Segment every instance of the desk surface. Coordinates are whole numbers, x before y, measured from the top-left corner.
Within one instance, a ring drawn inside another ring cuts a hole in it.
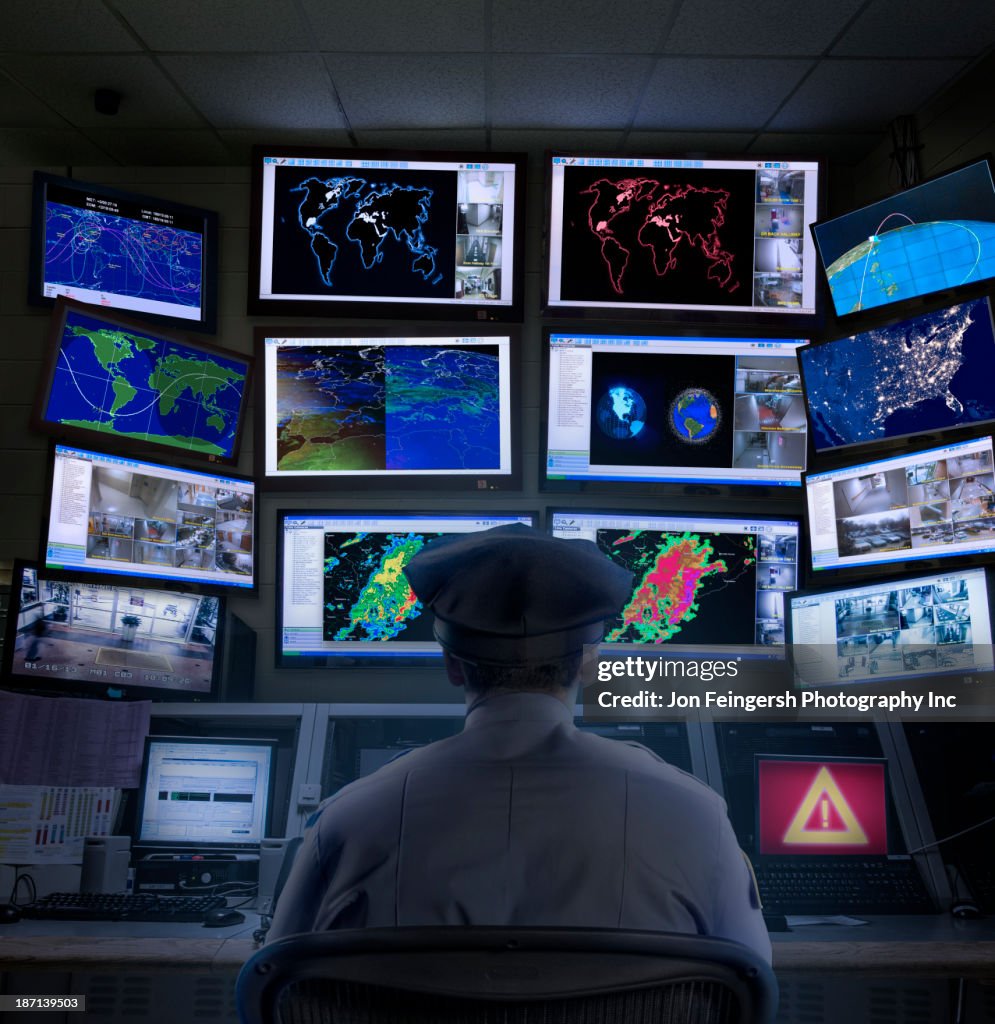
[[[251,937],[259,918],[249,913],[244,923],[226,928],[206,929],[196,925],[87,922],[24,921],[11,925],[0,925],[0,971],[29,970],[104,972],[111,970],[181,973],[236,972],[257,948]],[[946,915],[865,918],[868,923],[854,928],[820,924],[773,935],[775,970],[779,973],[857,974],[878,977],[921,976],[995,979],[995,920],[957,921]]]

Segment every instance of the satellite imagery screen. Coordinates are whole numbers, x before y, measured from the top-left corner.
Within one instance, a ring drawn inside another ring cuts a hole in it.
[[[751,305],[754,263],[755,173],[750,170],[665,170],[640,167],[636,173],[618,168],[568,166],[563,171],[562,300],[728,305]]]
[[[41,411],[42,419],[50,424],[98,432],[112,438],[126,438],[229,459],[234,453],[249,364],[232,353],[231,359],[216,351],[160,336],[123,322],[119,322],[67,306],[61,337],[57,339],[51,385]]]
[[[199,321],[204,303],[204,224],[192,216],[156,214],[156,219],[149,219],[141,205],[108,200],[95,209],[93,198],[79,189],[50,184],[46,192],[44,242],[44,282],[46,295],[69,293],[81,298],[111,295],[131,300],[127,307]]]
[[[835,309],[840,316],[995,277],[995,190],[989,165],[983,160],[832,220],[813,225],[813,233],[828,280]]]
[[[865,331],[850,337],[798,350],[804,374],[812,435],[817,450],[878,442],[922,432],[977,425],[995,420],[995,400],[990,387],[995,375],[995,332],[989,299],[983,298]]]
[[[372,340],[367,345],[281,345],[276,349],[275,380],[266,380],[276,391],[276,420],[267,427],[275,432],[276,463],[266,469],[274,473],[501,469],[500,360],[499,345],[383,345]]]
[[[273,233],[275,252],[280,253],[272,268],[272,291],[288,295],[333,295],[371,297],[453,298],[456,290],[456,250],[457,178],[453,172],[425,169],[349,169],[333,175],[327,169],[282,165],[275,168]]]

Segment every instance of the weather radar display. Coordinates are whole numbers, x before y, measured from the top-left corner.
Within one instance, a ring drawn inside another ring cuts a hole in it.
[[[826,273],[836,313],[840,316],[995,278],[995,188],[989,163],[983,159],[889,198],[813,226],[813,234]]]
[[[990,384],[995,377],[995,332],[990,301],[986,298],[934,311],[816,346],[799,349],[799,360],[804,371],[811,433],[817,450],[880,442],[921,432],[971,426],[995,420],[995,403]]]
[[[189,453],[230,461],[237,453],[241,414],[251,362],[238,354],[196,344],[176,336],[154,333],[135,320],[104,315],[102,311],[60,299],[64,313],[55,312],[50,384],[40,406],[40,425],[48,429],[94,431],[114,440],[128,440],[183,449]]]

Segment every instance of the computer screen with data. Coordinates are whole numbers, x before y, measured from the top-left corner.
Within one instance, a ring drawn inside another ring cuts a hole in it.
[[[995,277],[995,183],[990,162],[983,158],[889,197],[811,226],[819,261],[825,271],[837,316],[841,316],[897,303],[944,290],[975,284]]]
[[[831,590],[801,591],[787,596],[787,627],[796,683],[802,687],[899,681],[907,683],[938,675],[975,675],[995,670],[993,659],[990,581],[984,568],[971,568],[926,576],[904,577],[888,581]]]
[[[756,159],[677,159],[648,155],[625,157],[568,153],[552,155],[547,168],[550,201],[546,307],[554,316],[568,313],[653,318],[662,315],[703,319],[729,319],[774,322],[789,314],[813,316],[816,312],[817,264],[810,250],[809,227],[819,217],[820,169],[818,162]]]
[[[995,400],[989,382],[995,378],[995,335],[990,298],[984,297],[867,329],[860,333],[801,348],[797,354],[803,372],[811,435],[817,453],[850,446],[896,446],[900,440],[916,434],[972,427],[995,420]]]
[[[255,492],[252,480],[194,471],[55,444],[51,480],[49,519],[44,537],[44,568],[54,571],[98,573],[170,583],[196,583],[206,590],[252,589],[255,584]]]
[[[633,592],[617,617],[608,622],[602,650],[632,653],[632,644],[666,653],[693,655],[713,653],[717,646],[745,657],[781,658],[784,652],[784,594],[798,587],[798,521],[765,517],[754,519],[699,515],[689,516],[646,513],[558,510],[550,512],[550,526],[555,537],[593,541],[607,557],[634,574]]]
[[[278,613],[277,630],[277,662],[280,667],[303,668],[350,664],[366,660],[399,664],[405,659],[422,660],[442,653],[432,633],[433,616],[425,615],[403,572],[404,566],[429,543],[438,538],[480,531],[515,523],[534,525],[533,514],[343,512],[299,510],[277,512],[278,549],[277,562]]]
[[[807,450],[806,417],[796,351],[805,341],[746,338],[635,336],[549,331],[545,482],[694,483],[800,486]]]
[[[894,562],[995,554],[995,484],[992,437],[986,436],[937,448],[807,475],[805,485],[813,570],[869,568]]]
[[[301,488],[302,484],[333,480],[354,486],[420,486],[424,488],[511,489],[520,486],[518,347],[510,333],[495,333],[495,328],[459,334],[365,330],[361,332],[283,328],[256,328],[256,341],[263,373],[263,411],[257,432],[266,486]]]
[[[250,739],[215,739],[164,736],[147,738],[135,843],[145,846],[220,850],[257,847],[268,832],[275,763],[275,742]]]

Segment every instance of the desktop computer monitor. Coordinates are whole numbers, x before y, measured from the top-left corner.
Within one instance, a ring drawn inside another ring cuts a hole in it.
[[[34,175],[28,303],[50,306],[60,294],[87,303],[138,313],[148,318],[190,330],[215,332],[217,314],[218,214],[162,199],[36,171]]]
[[[995,484],[991,435],[923,451],[906,453],[861,464],[805,475],[805,487],[812,566],[815,571],[830,569],[851,572],[873,569],[894,562],[933,559],[973,558],[995,554]]]
[[[548,157],[549,217],[545,310],[551,315],[681,319],[784,324],[816,317],[817,268],[807,240],[809,229],[820,213],[821,165],[813,161],[738,159],[675,159],[643,154],[627,157],[566,153]]]
[[[992,574],[981,567],[923,576],[905,576],[882,582],[825,590],[801,590],[787,596],[787,637],[797,685],[801,687],[901,682],[907,684],[943,676],[991,679],[995,666],[992,643]]]
[[[65,439],[112,445],[118,450],[164,448],[179,456],[231,465],[237,460],[254,358],[157,328],[142,320],[60,297],[50,321],[48,354],[32,416],[32,427]]]
[[[523,305],[526,157],[522,154],[427,151],[385,151],[365,148],[323,149],[271,144],[253,151],[253,189],[248,312],[253,315],[341,316],[521,321]]]
[[[258,849],[261,840],[270,833],[277,741],[245,738],[217,739],[183,736],[155,736],[147,738],[137,813],[135,844],[153,851],[166,849],[218,852]]]
[[[109,585],[89,578],[51,580],[33,564],[15,561],[4,649],[3,673],[7,686],[81,696],[186,700],[209,699],[217,694],[221,663],[224,602],[221,598],[173,590]]]
[[[750,658],[780,659],[784,657],[784,593],[798,588],[798,521],[768,517],[754,519],[706,515],[669,515],[635,511],[599,512],[571,509],[550,512],[553,536],[593,541],[607,557],[634,573],[633,594],[616,619],[608,623],[602,648],[603,653],[632,653],[634,644],[644,652],[691,656],[713,656],[717,647],[724,653]]]
[[[371,330],[353,331],[284,327],[255,329],[263,381],[261,414],[257,415],[257,450],[263,453],[263,483],[270,488],[294,488],[334,480],[337,486],[485,490],[520,488],[521,456],[519,437],[519,347],[517,335],[493,329],[444,335],[436,331]]]
[[[432,633],[432,616],[426,616],[401,570],[428,542],[441,537],[479,531],[513,523],[534,524],[535,515],[523,513],[442,513],[342,512],[280,509],[277,514],[277,667],[312,668],[371,662],[381,664],[425,663],[426,658],[440,657],[441,651]]]
[[[987,281],[995,277],[995,187],[990,160],[981,159],[940,175],[918,185],[835,218],[811,225],[819,261],[825,272],[837,317]]]
[[[663,483],[799,486],[807,455],[806,418],[796,351],[805,342],[741,337],[663,336],[578,333],[547,330],[548,370],[543,487],[550,489],[576,489],[594,483],[617,487]]]
[[[55,444],[53,452],[49,491],[50,504],[42,551],[43,568],[56,580],[94,572],[136,582],[152,579],[161,584],[193,584],[205,591],[222,592],[251,590],[256,586],[255,559],[255,490],[253,480],[216,473],[211,474]]]
[[[923,313],[909,319],[884,323],[859,333],[800,348],[798,352],[808,410],[809,431],[816,453],[857,446],[898,448],[914,435],[973,427],[995,420],[995,401],[989,383],[995,376],[995,331],[990,298],[984,297]]]

